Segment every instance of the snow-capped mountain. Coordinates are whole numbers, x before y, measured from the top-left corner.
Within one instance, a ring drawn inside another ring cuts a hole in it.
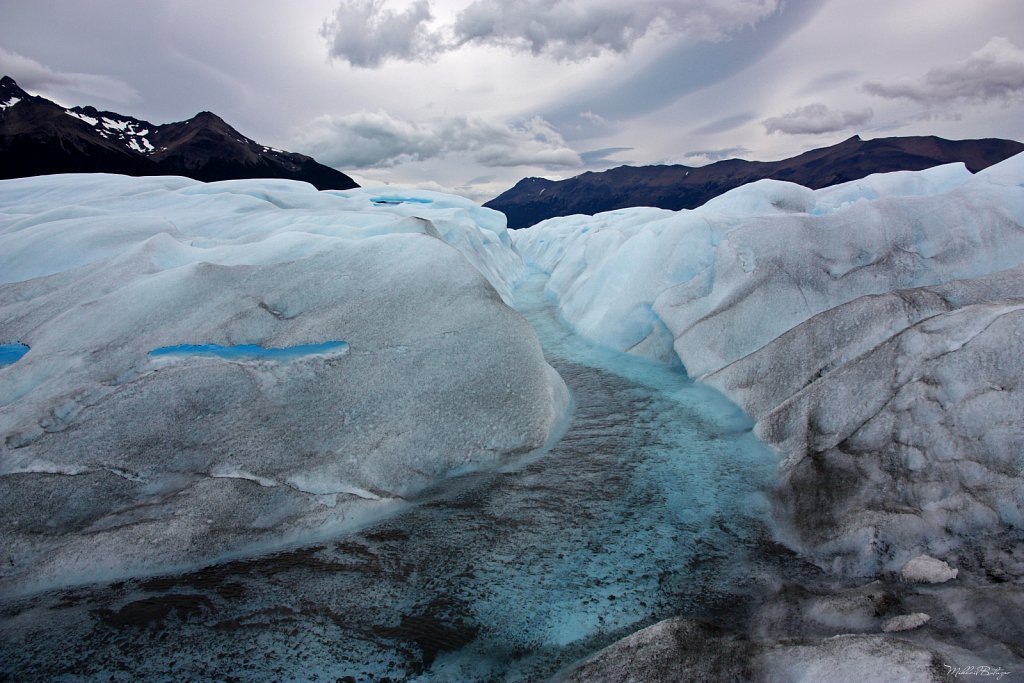
[[[28,94],[7,76],[0,80],[0,179],[70,172],[103,172],[141,176],[180,175],[203,181],[252,178],[278,178],[307,181],[319,189],[350,189],[358,186],[350,177],[307,156],[268,147],[244,136],[212,112],[202,112],[185,121],[159,125],[110,111],[101,111],[91,106],[65,108],[49,100]]]
[[[509,228],[524,228],[553,217],[580,214],[593,214],[628,207],[647,206],[673,210],[696,208],[715,197],[742,185],[762,179],[782,180],[817,189],[863,178],[874,173],[923,170],[943,164],[961,162],[972,172],[977,172],[1024,150],[1024,144],[1012,140],[991,139],[952,141],[932,136],[882,138],[867,140],[854,136],[839,144],[809,151],[791,158],[770,162],[730,159],[697,168],[681,165],[623,166],[602,172],[590,172],[562,181],[528,177],[484,205],[507,214]]]

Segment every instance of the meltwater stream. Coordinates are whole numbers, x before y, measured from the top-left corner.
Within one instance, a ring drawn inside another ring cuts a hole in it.
[[[519,289],[517,307],[536,327],[551,361],[573,391],[576,412],[567,433],[550,452],[499,472],[463,476],[414,502],[406,511],[362,531],[329,543],[211,567],[188,574],[52,592],[0,605],[0,679],[19,680],[429,681],[542,680],[573,661],[659,619],[682,614],[724,623],[737,617],[756,574],[759,552],[769,544],[768,511],[762,492],[774,475],[776,459],[751,436],[749,419],[717,392],[693,384],[678,370],[593,347],[567,331],[543,293],[544,277],[537,274]]]

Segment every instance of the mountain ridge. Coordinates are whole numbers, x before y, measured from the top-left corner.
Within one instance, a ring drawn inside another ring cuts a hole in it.
[[[159,124],[89,106],[64,107],[45,98],[27,93],[8,75],[0,78],[0,179],[73,172],[104,172],[138,176],[179,175],[207,182],[220,180],[254,178],[281,178],[309,182],[320,190],[331,189],[341,190],[359,187],[352,178],[305,155],[276,149],[259,143],[243,135],[214,113],[203,111],[184,121]]]
[[[916,171],[947,163],[963,162],[971,172],[976,172],[1024,150],[1024,143],[994,138],[954,141],[932,136],[889,137],[865,140],[855,135],[835,145],[813,149],[790,158],[769,162],[729,159],[698,167],[679,165],[621,166],[599,172],[590,171],[566,180],[557,181],[540,178],[525,178],[483,206],[506,213],[509,229],[524,228],[549,218],[577,214],[591,214],[636,206],[651,206],[673,210],[692,209],[725,192],[750,182],[766,178],[793,182],[815,189],[859,179],[874,173],[908,170]]]

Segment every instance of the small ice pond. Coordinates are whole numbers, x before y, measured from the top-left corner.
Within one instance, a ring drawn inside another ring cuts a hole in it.
[[[195,345],[188,344],[160,347],[149,352],[150,357],[214,356],[229,360],[293,360],[301,357],[319,355],[339,355],[347,352],[349,345],[343,341],[328,341],[322,343],[297,345],[288,347],[270,348],[254,344],[227,346],[212,344]]]
[[[389,205],[405,203],[428,204],[433,203],[433,200],[429,199],[412,197],[389,197],[376,197],[371,199],[372,203],[376,205]]]
[[[11,344],[0,344],[0,367],[10,365],[21,359],[30,349],[27,345],[19,343]]]

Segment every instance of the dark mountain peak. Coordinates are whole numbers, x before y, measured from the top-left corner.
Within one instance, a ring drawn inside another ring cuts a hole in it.
[[[0,80],[0,96],[5,98],[13,96],[18,97],[29,97],[28,93],[21,89],[13,78],[5,75]]]
[[[209,138],[222,137],[226,140],[243,143],[255,143],[241,134],[223,119],[214,113],[207,111],[202,111],[187,120],[162,125],[158,127],[161,137],[177,141],[198,136]]]
[[[539,186],[546,186],[558,182],[549,179],[537,177],[527,177],[521,179],[516,183],[515,188],[527,189],[528,188],[535,188]]]
[[[13,99],[20,101],[50,102],[42,98],[33,96],[22,89],[13,78],[5,75],[0,80],[0,107]]]
[[[769,162],[728,159],[701,167],[671,166],[618,167],[597,173],[588,172],[563,181],[523,181],[483,206],[505,212],[510,229],[526,227],[551,217],[594,213],[635,206],[651,206],[674,210],[695,208],[715,197],[744,184],[766,178],[793,182],[815,189],[862,178],[870,174],[903,170],[921,170],[946,163],[961,162],[973,173],[1023,151],[1024,145],[1017,141],[994,139],[952,141],[932,136],[878,138],[865,141],[857,134],[837,144],[808,151],[791,158]]]
[[[231,127],[220,117],[212,112],[203,110],[199,112],[194,116],[186,121],[185,123],[198,124],[209,126],[223,125],[224,126]]]

